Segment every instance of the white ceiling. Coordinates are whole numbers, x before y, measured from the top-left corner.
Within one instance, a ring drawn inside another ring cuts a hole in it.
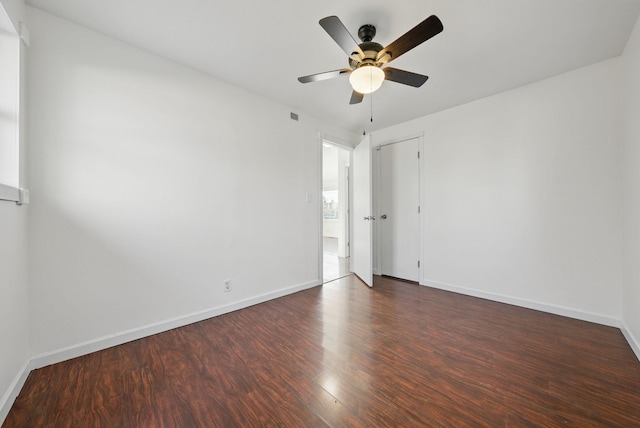
[[[290,106],[299,113],[310,113],[355,131],[379,129],[620,55],[640,12],[640,0],[393,0],[325,0],[314,2],[295,0],[108,0],[26,0],[29,4],[122,41],[155,53]],[[374,24],[378,29],[374,41],[386,45],[433,13],[444,23],[444,31],[393,62],[392,66],[430,76],[429,80],[419,90],[387,81],[378,92],[358,105],[348,105],[351,90],[346,77],[303,85],[296,80],[299,76],[348,67],[346,55],[317,23],[323,16],[338,15],[354,37],[362,24]],[[368,121],[373,107],[374,123]]]

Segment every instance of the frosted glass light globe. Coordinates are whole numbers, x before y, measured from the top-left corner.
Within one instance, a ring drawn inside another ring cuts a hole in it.
[[[385,78],[385,74],[381,68],[371,65],[364,65],[351,72],[349,77],[349,81],[354,91],[364,94],[372,93],[380,88]]]

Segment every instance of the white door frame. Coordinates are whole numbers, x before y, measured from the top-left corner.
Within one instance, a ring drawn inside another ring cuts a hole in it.
[[[419,271],[419,283],[423,285],[424,259],[424,198],[423,194],[424,186],[424,161],[425,157],[424,150],[424,133],[418,133],[395,139],[384,142],[375,146],[373,151],[374,155],[373,182],[374,210],[376,217],[380,218],[379,206],[380,196],[381,163],[380,159],[381,151],[381,147],[393,144],[401,143],[409,140],[418,139],[418,146],[420,155],[419,160],[418,180],[420,213],[419,214],[419,258],[420,262]],[[381,274],[381,258],[380,235],[380,222],[374,223],[374,235],[373,239],[374,253],[374,261],[373,266],[374,274]]]
[[[322,201],[323,189],[323,144],[326,143],[349,152],[349,163],[351,169],[353,162],[353,147],[349,144],[339,139],[323,133],[319,133],[317,146],[319,162],[319,176],[317,189],[318,211],[318,219],[317,224],[319,225],[318,240],[319,244],[318,255],[318,279],[320,284],[324,284],[324,278],[323,229],[324,214]],[[347,191],[348,195],[348,214],[347,219],[348,228],[349,256],[351,256],[351,245],[353,241],[352,222],[352,181],[350,175],[350,168],[349,172],[348,187]]]

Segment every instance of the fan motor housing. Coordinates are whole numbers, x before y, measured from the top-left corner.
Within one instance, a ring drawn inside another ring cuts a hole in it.
[[[384,47],[378,43],[369,41],[371,42],[364,42],[359,45],[360,48],[364,54],[364,57],[362,57],[357,53],[355,51],[349,59],[349,63],[352,69],[354,69],[360,64],[366,64],[377,63],[376,59],[378,54]]]
[[[358,29],[358,36],[362,42],[359,46],[364,54],[363,58],[359,53],[353,52],[351,58],[349,58],[349,66],[353,69],[365,64],[370,65],[378,65],[376,60],[379,52],[383,49],[383,46],[376,42],[371,41],[375,37],[376,31],[375,25],[365,24]]]

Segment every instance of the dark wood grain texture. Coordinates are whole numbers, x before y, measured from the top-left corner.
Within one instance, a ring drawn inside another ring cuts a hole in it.
[[[640,427],[640,364],[618,329],[378,277],[372,290],[351,276],[279,299],[33,371],[31,373],[2,427],[344,427],[432,427]]]

